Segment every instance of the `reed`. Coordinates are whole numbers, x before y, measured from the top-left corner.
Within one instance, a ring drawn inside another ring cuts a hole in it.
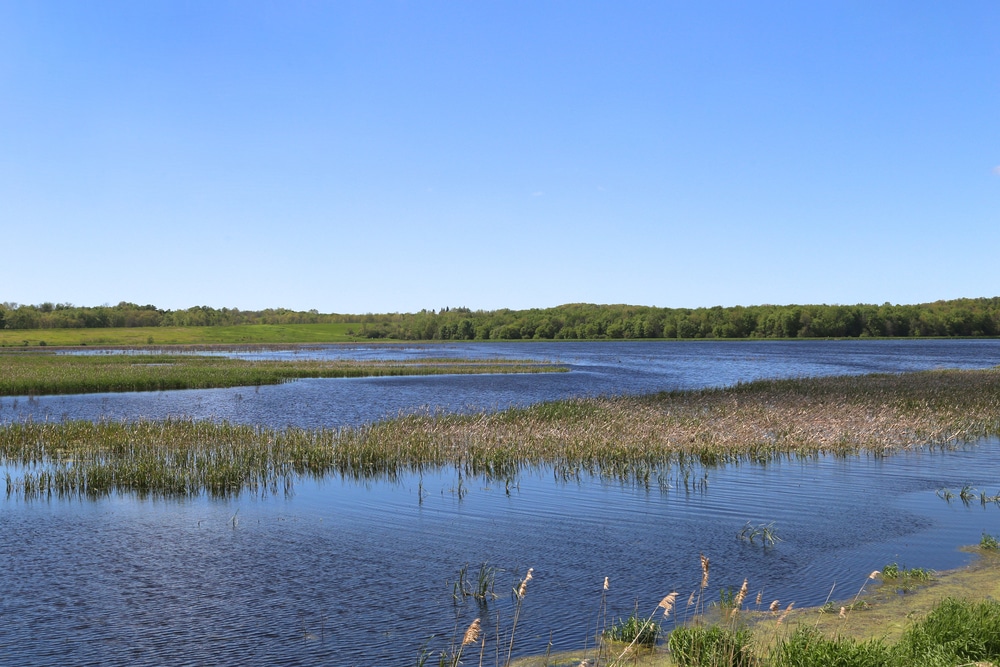
[[[297,476],[338,474],[350,479],[395,479],[405,473],[454,467],[459,477],[501,482],[509,489],[524,469],[548,468],[557,479],[572,480],[587,475],[648,487],[675,488],[696,469],[738,461],[767,461],[829,453],[846,456],[864,451],[880,456],[902,449],[928,445],[946,447],[1000,433],[1000,369],[754,382],[725,389],[668,393],[655,396],[575,399],[489,413],[446,415],[423,412],[349,429],[272,429],[185,420],[119,423],[109,422],[7,423],[0,426],[0,459],[23,469],[7,484],[12,493],[29,497],[54,493],[84,494],[129,491],[170,495],[209,493],[225,495],[243,491],[263,493],[289,488]]]

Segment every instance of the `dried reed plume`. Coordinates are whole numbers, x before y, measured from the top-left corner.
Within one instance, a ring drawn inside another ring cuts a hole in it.
[[[745,578],[741,587],[734,600],[734,604],[731,615],[735,617],[741,609],[748,590],[748,580]]]
[[[603,588],[604,592],[609,590],[609,579],[610,578],[606,577],[604,579]]]
[[[770,605],[769,607],[769,611],[773,613],[778,611],[779,609],[779,600],[775,599]]]
[[[481,623],[479,618],[476,618],[469,626],[465,632],[462,642],[462,646],[466,646],[478,642],[481,634]]]
[[[794,606],[794,602],[793,602],[788,604],[788,605],[778,619],[775,625],[781,625],[786,617],[790,612]]]
[[[528,583],[533,577],[533,568],[529,568],[526,573],[525,577],[520,584],[517,590],[517,598],[523,599],[526,593],[526,588]]]
[[[663,598],[658,605],[658,608],[664,608],[663,616],[667,618],[673,608],[678,594],[675,591]]]
[[[704,589],[708,586],[710,563],[710,559],[703,554],[700,554],[700,559],[702,574],[701,588]]]

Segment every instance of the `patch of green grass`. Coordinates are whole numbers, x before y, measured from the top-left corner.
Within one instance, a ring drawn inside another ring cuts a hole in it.
[[[607,640],[646,647],[655,645],[661,633],[661,626],[656,622],[650,619],[640,618],[636,612],[628,617],[617,620],[609,627],[604,630],[603,637]]]
[[[0,330],[0,347],[29,345],[34,347],[44,341],[47,346],[106,346],[193,345],[241,345],[350,342],[360,340],[349,332],[358,328],[358,324],[342,323],[322,324],[254,325],[179,327],[88,328],[70,329]]]
[[[997,537],[983,531],[980,543],[980,549],[996,551],[1000,548],[1000,541],[998,541]]]
[[[885,566],[881,572],[884,585],[895,587],[898,591],[906,592],[914,588],[919,585],[929,583],[933,577],[931,571],[923,568],[909,568],[901,567],[896,563],[892,563]]]
[[[541,372],[566,370],[561,366],[528,361],[493,359],[485,361],[454,359],[432,359],[397,361],[308,360],[296,361],[259,361],[213,356],[178,354],[109,354],[77,355],[42,352],[8,352],[0,353],[0,395],[33,395],[108,392],[149,391],[276,384],[298,378],[333,378],[444,374]]]
[[[679,666],[686,667],[728,665],[735,667],[747,667],[758,664],[757,658],[753,650],[753,633],[747,626],[730,627],[714,624],[709,626],[693,625],[678,627],[671,632],[668,641],[668,648],[673,659]]]

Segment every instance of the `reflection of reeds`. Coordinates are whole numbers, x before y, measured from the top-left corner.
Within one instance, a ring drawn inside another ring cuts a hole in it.
[[[659,484],[673,470],[745,460],[761,461],[826,452],[845,455],[864,450],[878,454],[927,443],[952,443],[1000,433],[1000,369],[980,371],[948,371],[755,382],[726,389],[670,393],[653,396],[569,400],[475,415],[415,414],[352,429],[274,429],[183,420],[125,423],[108,422],[16,423],[0,426],[0,458],[30,468],[8,479],[8,494],[140,492],[163,494],[273,492],[290,485],[296,475],[338,474],[355,479],[394,478],[404,473],[454,466],[459,474],[501,481],[509,486],[526,467],[549,466],[560,480],[590,474],[642,484]]]

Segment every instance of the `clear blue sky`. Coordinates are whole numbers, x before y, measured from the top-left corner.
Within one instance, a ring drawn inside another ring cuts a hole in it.
[[[198,305],[252,309],[283,307],[345,313],[412,311],[460,306],[479,309],[547,307],[576,301],[681,307],[774,303],[912,303],[1000,294],[1000,4],[994,0],[869,2],[555,1],[98,1],[0,0],[0,301],[89,305],[130,301],[174,309]]]

